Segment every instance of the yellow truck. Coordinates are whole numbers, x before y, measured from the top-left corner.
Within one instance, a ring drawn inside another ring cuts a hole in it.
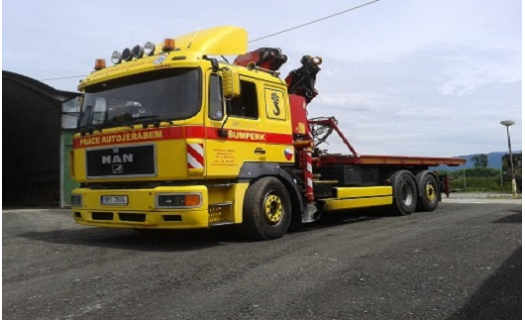
[[[71,154],[71,176],[81,184],[71,195],[72,210],[76,224],[141,230],[206,228],[234,224],[242,236],[252,239],[267,240],[281,237],[290,229],[298,229],[302,224],[317,220],[321,215],[348,209],[381,206],[399,215],[407,215],[417,210],[431,211],[435,209],[446,186],[428,167],[441,164],[456,165],[464,163],[463,159],[359,155],[340,131],[334,118],[307,119],[306,107],[317,94],[315,82],[322,58],[305,56],[301,59],[301,67],[293,71],[283,81],[277,70],[288,59],[279,49],[263,48],[247,53],[247,31],[239,27],[222,26],[175,38],[168,38],[159,44],[149,43],[114,52],[111,59],[114,65],[107,67],[104,59],[97,59],[94,71],[79,83],[78,89],[83,93],[82,108]],[[331,132],[337,132],[351,151],[348,155],[332,154],[318,147]],[[232,64],[224,56],[238,56]]]

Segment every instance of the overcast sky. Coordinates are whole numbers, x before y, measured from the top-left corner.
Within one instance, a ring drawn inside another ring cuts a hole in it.
[[[511,129],[513,150],[522,149],[522,9],[520,0],[383,0],[359,9],[280,35],[250,43],[250,50],[262,47],[281,47],[290,59],[282,68],[283,75],[298,67],[300,58],[305,54],[323,57],[323,63],[316,82],[319,95],[309,106],[310,116],[335,116],[353,146],[362,154],[388,154],[434,156],[451,156],[507,150],[506,130],[499,121],[509,119],[517,122]],[[166,37],[173,37],[204,28],[226,25],[240,26],[248,30],[249,39],[254,39],[361,5],[369,1],[276,1],[272,0],[260,1],[83,1],[57,0],[51,1],[3,0],[2,69],[32,77],[61,90],[75,91],[81,76],[91,72],[96,58],[106,58],[109,64],[111,52],[150,41],[157,43]],[[346,152],[344,146],[336,139],[330,139],[331,151]],[[60,80],[43,80],[61,77],[73,77]]]

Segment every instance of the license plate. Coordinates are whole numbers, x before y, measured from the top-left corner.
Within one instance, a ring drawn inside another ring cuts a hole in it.
[[[115,196],[101,196],[101,204],[104,205],[128,205],[128,196],[125,196],[117,195]]]

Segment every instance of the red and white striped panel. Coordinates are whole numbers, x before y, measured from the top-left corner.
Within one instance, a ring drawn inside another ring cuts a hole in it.
[[[199,143],[190,143],[192,144],[187,144],[187,168],[190,169],[202,169],[204,166],[204,153],[203,144]]]
[[[313,181],[313,177],[312,162],[311,150],[308,149],[308,150],[304,152],[305,156],[305,166],[306,168],[305,173],[306,189],[307,187],[306,193],[306,197],[309,203],[314,201]]]

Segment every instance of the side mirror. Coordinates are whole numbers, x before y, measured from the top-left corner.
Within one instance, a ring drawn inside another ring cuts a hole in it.
[[[219,69],[219,64],[217,59],[213,58],[211,58],[210,61],[212,66],[212,70],[215,72],[217,72]]]
[[[222,86],[223,94],[225,98],[230,99],[234,97],[237,97],[241,95],[240,81],[240,77],[238,72],[228,68],[224,68],[221,72],[222,78]]]
[[[221,138],[225,138],[229,135],[228,134],[227,130],[223,129],[226,124],[233,109],[232,106],[231,100],[227,100],[229,101],[226,101],[226,112],[227,112],[225,121],[223,123],[220,129],[218,129],[218,136]]]

